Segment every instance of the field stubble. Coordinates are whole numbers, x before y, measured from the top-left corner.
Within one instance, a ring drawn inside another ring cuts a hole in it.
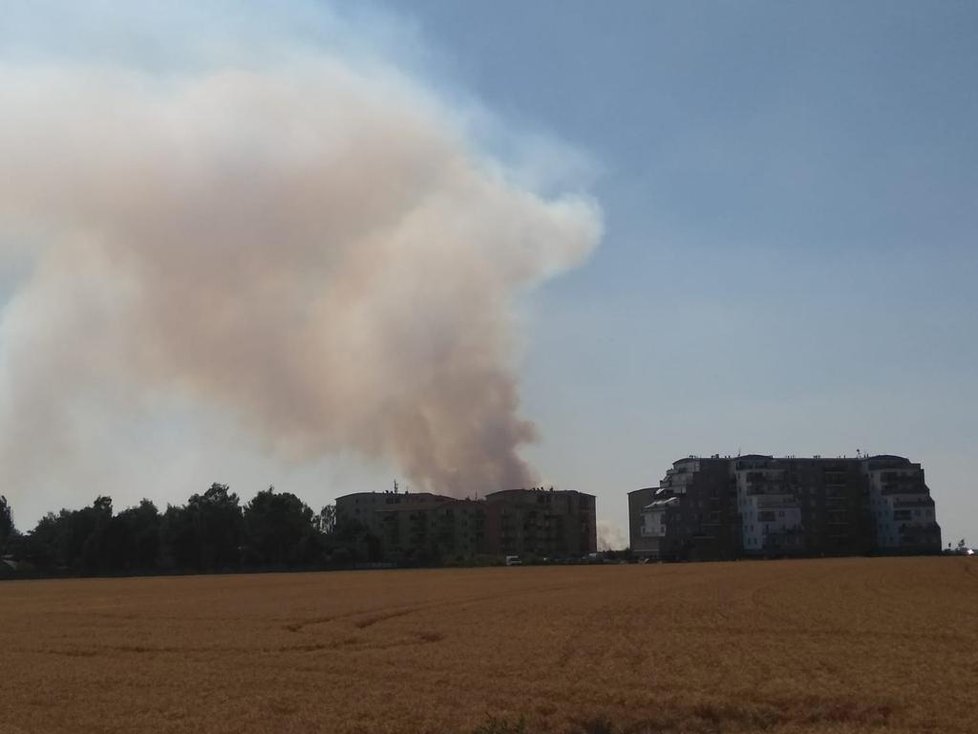
[[[971,558],[903,558],[598,567],[557,567],[12,582],[0,583],[0,732],[117,731],[471,732],[516,730],[520,721],[527,732],[749,732],[978,731],[978,562]]]

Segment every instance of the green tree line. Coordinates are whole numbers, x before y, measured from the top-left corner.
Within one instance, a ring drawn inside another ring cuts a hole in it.
[[[275,491],[274,486],[261,492],[245,505],[227,485],[216,483],[202,493],[192,495],[184,505],[170,505],[162,512],[146,498],[137,505],[114,513],[111,497],[98,496],[90,507],[46,514],[30,532],[21,533],[15,528],[10,504],[0,496],[0,558],[5,559],[8,576],[16,569],[17,575],[106,575],[185,572],[198,573],[333,567],[369,560],[370,539],[358,523],[336,528],[335,506],[329,504],[317,513],[292,493]]]

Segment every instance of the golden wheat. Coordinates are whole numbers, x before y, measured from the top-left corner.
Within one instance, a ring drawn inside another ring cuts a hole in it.
[[[747,732],[978,731],[978,562],[970,558],[906,558],[631,566],[516,568],[9,582],[0,585],[0,732],[121,731],[179,732],[457,732],[517,730],[521,719],[526,731]]]

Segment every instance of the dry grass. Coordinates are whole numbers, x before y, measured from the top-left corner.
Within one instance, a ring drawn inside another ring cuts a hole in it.
[[[0,732],[114,731],[533,732],[871,732],[978,731],[978,558],[910,558],[649,566],[522,568],[0,583]]]

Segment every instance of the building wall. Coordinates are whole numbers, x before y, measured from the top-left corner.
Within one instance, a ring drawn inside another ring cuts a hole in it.
[[[496,492],[486,496],[487,518],[486,525],[490,552],[502,555],[531,555],[541,557],[578,557],[596,551],[596,509],[595,496],[572,490],[519,489]]]
[[[423,501],[379,506],[374,510],[379,520],[382,554],[385,560],[397,562],[433,562],[473,557],[487,552],[485,529],[486,512],[482,503],[451,499]]]
[[[354,493],[337,498],[336,503],[337,522],[355,520],[361,523],[372,533],[379,535],[381,531],[381,518],[376,511],[400,506],[429,504],[433,502],[454,501],[453,498],[425,492],[417,493],[384,491],[386,492],[364,492]]]
[[[769,554],[850,555],[870,552],[871,544],[865,508],[864,487],[857,460],[810,458],[779,458],[755,455],[731,460],[738,487],[738,510],[740,514],[745,554]]]
[[[788,468],[777,464],[775,459],[764,456],[739,459],[731,463],[731,471],[737,492],[737,510],[740,520],[741,547],[745,555],[755,555],[781,552],[794,554],[802,551],[804,545],[801,504],[795,494],[791,492]]]
[[[863,462],[862,469],[868,483],[872,523],[877,547],[886,552],[898,553],[932,551],[941,547],[940,529],[936,522],[936,510],[925,481],[924,472],[920,465],[899,457],[881,456]]]
[[[732,519],[736,512],[735,495],[727,461],[715,457],[709,458],[690,457],[676,462],[667,472],[653,496],[653,502],[639,513],[649,511],[656,516],[639,523],[646,555],[665,560],[690,560],[710,558],[734,558],[738,553],[740,545],[738,529]],[[655,528],[664,528],[664,532],[655,532]]]
[[[364,527],[372,540],[361,545],[358,552],[372,561],[389,560],[403,557],[406,548],[417,548],[418,552],[424,554],[430,553],[430,542],[428,538],[429,519],[426,514],[427,510],[453,498],[422,492],[418,493],[387,491],[354,493],[337,498],[336,504],[337,527],[354,522]],[[404,510],[404,518],[391,519],[391,511]]]
[[[645,507],[641,513],[642,521],[638,536],[641,543],[640,549],[636,554],[642,557],[657,559],[663,557],[668,531],[670,509],[679,503],[679,497],[672,496],[654,500]]]
[[[658,557],[658,537],[650,536],[643,532],[643,519],[642,510],[653,501],[657,486],[634,490],[628,493],[629,541],[629,547],[635,554],[645,557],[651,556]]]

